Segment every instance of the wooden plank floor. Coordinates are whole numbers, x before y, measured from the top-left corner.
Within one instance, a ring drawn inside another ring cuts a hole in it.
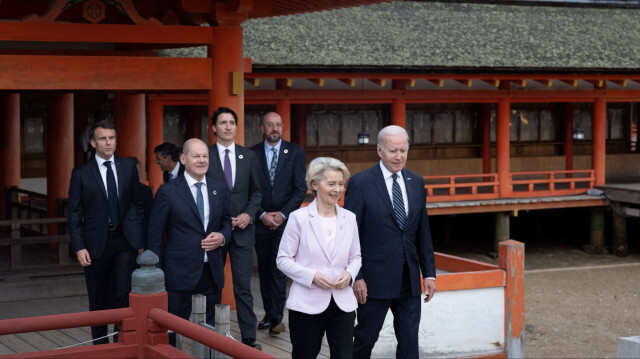
[[[0,355],[55,349],[91,340],[90,327],[85,327],[69,329],[11,335],[0,336]],[[84,296],[76,296],[72,297],[31,300],[0,303],[0,319],[7,319],[78,312],[84,312],[88,310],[88,298]],[[287,331],[278,335],[270,335],[267,330],[258,330],[256,342],[262,345],[262,350],[278,358],[291,358],[291,345],[288,324],[288,313],[285,309],[283,322]],[[252,291],[254,298],[254,311],[259,321],[265,315],[259,290],[258,277],[255,272],[252,281]],[[237,340],[242,340],[237,320],[236,312],[232,310],[231,315],[231,335]],[[318,358],[329,358],[329,349],[325,338]],[[184,351],[190,352],[190,341],[185,339]]]

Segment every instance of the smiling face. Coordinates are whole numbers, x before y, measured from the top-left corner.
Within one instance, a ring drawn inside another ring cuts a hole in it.
[[[396,173],[402,170],[406,163],[409,145],[406,136],[399,134],[391,134],[384,136],[383,144],[378,144],[377,149],[378,155],[379,155],[384,166],[392,173]]]
[[[95,128],[94,136],[90,142],[91,146],[96,149],[96,155],[101,158],[106,160],[110,159],[113,155],[115,151],[116,147],[116,131],[113,129],[108,129],[100,127]]]
[[[198,139],[190,139],[185,144],[185,153],[180,155],[180,160],[185,168],[185,172],[198,181],[201,181],[208,169],[209,161],[209,153],[208,148],[204,142]]]
[[[345,188],[345,183],[343,171],[329,169],[324,172],[323,178],[319,181],[312,181],[311,185],[316,192],[317,201],[323,204],[330,205],[335,205],[338,201]]]

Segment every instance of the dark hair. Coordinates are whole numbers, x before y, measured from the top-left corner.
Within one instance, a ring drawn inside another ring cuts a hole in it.
[[[219,107],[213,114],[211,120],[213,127],[217,122],[218,117],[222,114],[227,113],[231,114],[233,116],[236,123],[236,125],[238,121],[238,117],[236,113],[231,109],[227,107]]]
[[[115,132],[115,126],[111,122],[106,120],[102,120],[92,125],[90,132],[90,140],[95,140],[95,131],[97,128],[110,129],[114,130]]]
[[[167,156],[171,156],[172,161],[177,162],[179,157],[179,151],[176,145],[172,143],[168,142],[164,142],[154,148],[154,153],[160,153],[163,158],[166,158]]]

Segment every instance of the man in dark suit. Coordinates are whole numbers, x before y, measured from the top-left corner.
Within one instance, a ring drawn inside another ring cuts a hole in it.
[[[92,160],[73,170],[69,187],[68,221],[71,245],[85,271],[90,311],[128,306],[128,297],[131,286],[131,275],[135,267],[135,257],[144,249],[144,240],[142,236],[142,201],[138,188],[138,174],[135,161],[125,158],[114,156],[116,145],[116,131],[112,124],[100,122],[94,125],[90,132],[90,143],[97,153]],[[108,343],[106,325],[91,327],[94,344]]]
[[[165,183],[172,179],[182,176],[185,170],[179,161],[179,150],[175,144],[169,142],[165,142],[153,148],[156,158],[156,164],[158,164],[163,172],[163,179]]]
[[[261,197],[260,186],[258,180],[258,164],[255,154],[250,150],[234,143],[237,127],[237,114],[229,108],[221,107],[216,110],[212,116],[212,128],[217,138],[217,142],[209,148],[210,164],[208,174],[222,182],[227,184],[230,191],[229,202],[233,233],[228,242],[222,249],[222,257],[224,263],[228,252],[230,260],[233,284],[233,289],[239,325],[243,343],[261,350],[261,345],[255,343],[257,319],[253,311],[253,299],[251,289],[251,279],[253,271],[253,247],[255,243],[254,216],[259,206]]]
[[[228,204],[228,191],[225,185],[206,174],[209,166],[209,152],[205,143],[195,137],[185,142],[180,159],[185,168],[185,174],[159,187],[154,199],[147,243],[149,249],[160,256],[168,295],[168,311],[188,321],[192,307],[192,294],[202,294],[206,296],[206,320],[209,325],[215,326],[215,305],[220,303],[222,289],[224,285],[224,274],[220,248],[231,235],[231,221]]]
[[[286,220],[291,212],[299,208],[304,198],[307,188],[305,180],[306,166],[303,149],[299,146],[281,139],[283,127],[281,116],[274,112],[268,112],[263,118],[261,129],[265,140],[251,148],[256,153],[260,167],[260,184],[262,192],[261,206],[256,213],[256,249],[260,282],[260,289],[265,311],[265,315],[257,328],[264,329],[269,328],[269,334],[278,334],[286,330],[282,322],[286,295],[287,277],[277,268],[276,261],[279,246],[285,226]]]
[[[387,126],[379,132],[377,151],[381,161],[374,166],[351,177],[347,187],[344,207],[356,214],[360,237],[362,257],[362,267],[354,282],[353,289],[359,304],[357,311],[357,322],[354,341],[354,358],[369,358],[389,309],[393,312],[397,344],[396,358],[418,358],[418,331],[420,319],[420,296],[421,292],[420,273],[424,278],[425,302],[431,301],[435,293],[435,262],[426,206],[426,194],[422,176],[404,168],[409,148],[408,133],[400,126]]]

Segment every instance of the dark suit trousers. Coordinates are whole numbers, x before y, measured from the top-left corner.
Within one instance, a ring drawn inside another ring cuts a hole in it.
[[[399,297],[392,299],[383,299],[367,298],[365,305],[358,304],[357,315],[358,323],[355,328],[354,337],[353,359],[370,358],[372,350],[377,340],[385,318],[390,308],[394,317],[394,329],[397,341],[396,358],[405,358],[410,359],[419,357],[418,342],[418,333],[421,310],[420,295],[412,297],[409,279],[409,272],[406,262],[404,266],[402,288]]]
[[[260,288],[265,313],[273,322],[278,323],[282,321],[286,297],[286,293],[287,277],[277,268],[276,261],[278,251],[282,235],[282,233],[277,231],[270,231],[265,234],[256,234],[256,250],[258,265]]]
[[[355,320],[355,312],[345,312],[340,309],[331,297],[330,303],[326,310],[318,314],[312,315],[292,310],[289,310],[289,320],[290,334],[292,346],[292,358],[297,359],[316,358],[320,350],[323,337],[326,331],[327,340],[330,348],[330,357],[333,359],[340,359],[351,358],[353,353],[353,328]]]
[[[215,327],[215,305],[221,303],[221,290],[217,289],[208,263],[203,262],[202,272],[201,277],[196,287],[191,291],[177,291],[167,289],[168,299],[168,308],[169,312],[186,320],[189,320],[192,309],[192,294],[201,294],[206,296],[206,323]]]
[[[109,231],[104,252],[99,258],[91,258],[92,264],[84,268],[88,294],[90,311],[127,307],[129,295],[131,288],[131,276],[134,269],[137,252],[128,244],[121,231]],[[107,335],[108,329],[106,325],[91,326],[92,338],[96,339]],[[94,344],[104,344],[109,343],[108,337],[94,342]],[[118,331],[116,326],[114,331]]]
[[[257,319],[253,309],[253,299],[251,289],[251,279],[253,271],[253,246],[239,246],[234,239],[228,244],[221,247],[223,263],[226,263],[227,253],[229,253],[231,267],[234,297],[236,302],[236,306],[238,321],[241,333],[242,339],[256,339],[256,331]]]

